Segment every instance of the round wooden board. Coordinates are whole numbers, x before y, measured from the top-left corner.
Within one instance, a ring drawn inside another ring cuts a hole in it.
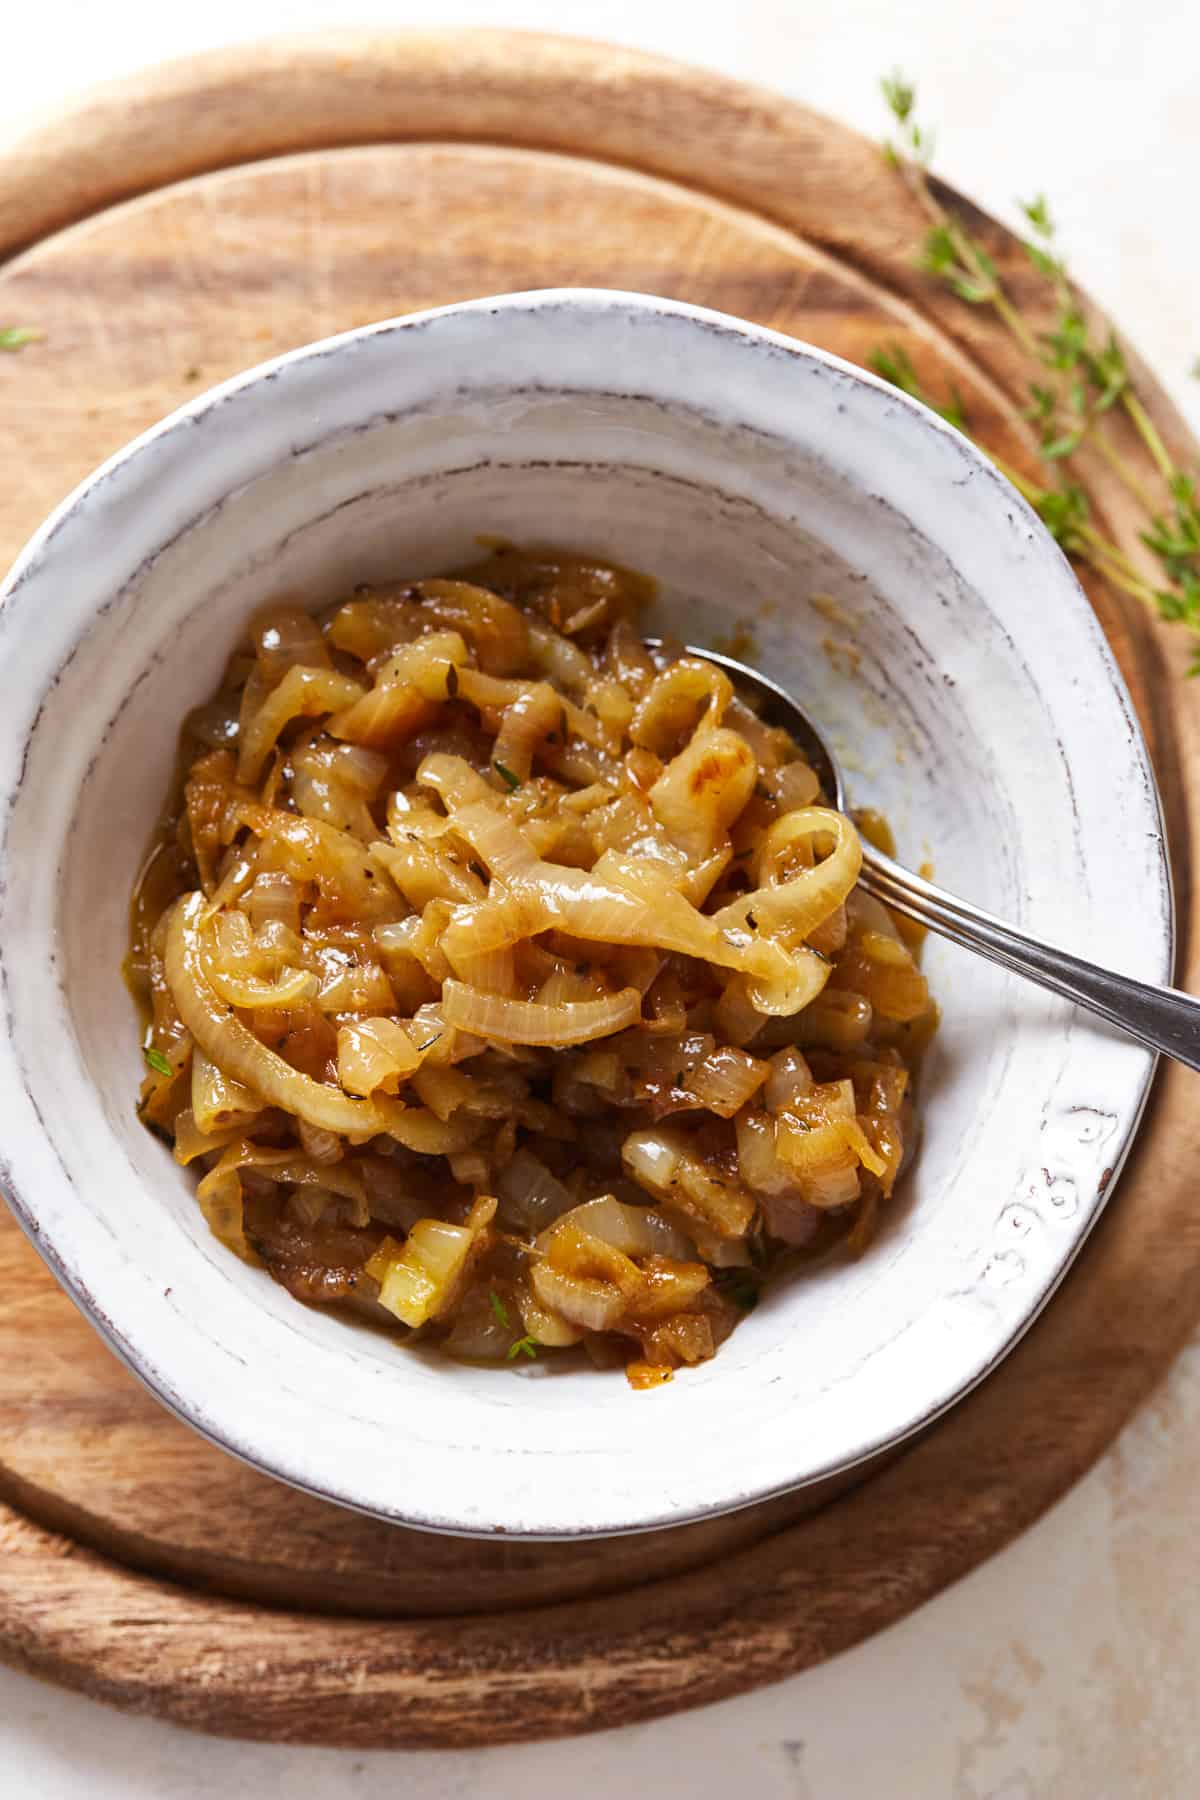
[[[7,1216],[0,1220],[0,1497],[0,1656],[88,1693],[214,1732],[363,1747],[483,1744],[616,1725],[719,1698],[805,1667],[893,1621],[990,1554],[1052,1503],[1103,1451],[1200,1315],[1200,1224],[1190,1178],[1200,1125],[1189,1076],[1165,1070],[1119,1192],[1054,1304],[994,1377],[883,1472],[814,1515],[789,1502],[667,1535],[571,1546],[465,1542],[392,1530],[290,1492],[218,1453],[158,1408],[79,1318]],[[874,147],[832,123],[761,92],[622,50],[511,33],[315,38],[207,57],[101,91],[0,159],[0,324],[36,323],[46,341],[0,363],[6,453],[0,495],[0,568],[71,485],[132,435],[203,386],[289,346],[383,316],[488,292],[568,283],[646,289],[741,313],[863,362],[879,342],[903,344],[935,392],[952,380],[993,449],[1033,472],[1012,347],[988,316],[945,297],[912,271],[923,220]],[[1181,681],[1182,645],[1103,588],[1090,591],[1140,706],[1166,799],[1180,908],[1180,981],[1200,988],[1190,844],[1200,818],[1200,698]],[[1104,465],[1079,459],[1094,511],[1129,546],[1137,528]],[[1015,240],[972,213],[1015,289],[1029,285]],[[1149,380],[1143,390],[1162,433],[1185,458],[1196,454],[1174,412]]]

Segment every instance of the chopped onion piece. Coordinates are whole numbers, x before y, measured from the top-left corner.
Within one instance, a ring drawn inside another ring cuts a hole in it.
[[[719,728],[697,734],[669,764],[650,791],[649,797],[655,816],[693,864],[712,857],[725,839],[729,827],[743,810],[753,791],[759,769],[748,743],[736,733]]]
[[[525,1331],[537,1344],[549,1348],[567,1347],[579,1343],[583,1334],[581,1328],[570,1324],[563,1318],[541,1303],[530,1287],[522,1287],[518,1297],[520,1315]]]
[[[754,1200],[735,1177],[707,1168],[692,1150],[687,1135],[665,1126],[632,1132],[622,1145],[622,1160],[631,1177],[647,1190],[689,1217],[696,1216],[724,1237],[743,1237],[753,1220]]]
[[[198,1131],[204,1134],[223,1131],[232,1125],[244,1125],[262,1111],[263,1103],[249,1087],[232,1079],[201,1051],[193,1055],[191,1092],[193,1120]]]
[[[380,1266],[378,1255],[366,1268],[380,1283],[379,1303],[412,1329],[419,1327],[452,1304],[460,1278],[466,1266],[473,1236],[467,1229],[435,1219],[421,1219],[412,1228],[401,1251]]]
[[[730,1118],[752,1099],[767,1079],[768,1064],[753,1057],[743,1050],[727,1046],[715,1049],[687,1075],[686,1090],[701,1106],[723,1118]]]
[[[632,1258],[660,1255],[687,1261],[695,1255],[694,1246],[685,1233],[652,1209],[621,1203],[611,1195],[604,1195],[572,1208],[537,1239],[539,1248],[547,1250],[555,1233],[568,1225]]]
[[[775,1054],[770,1060],[770,1072],[764,1090],[764,1101],[769,1112],[776,1115],[799,1096],[807,1093],[813,1088],[813,1077],[808,1064],[801,1052],[792,1046]]]
[[[617,1323],[625,1309],[625,1301],[620,1289],[604,1279],[567,1274],[543,1262],[533,1265],[530,1278],[535,1297],[548,1311],[559,1316],[569,1324],[585,1330],[607,1331]]]
[[[495,1209],[494,1198],[477,1201],[466,1224],[460,1227],[432,1217],[416,1221],[402,1247],[387,1239],[365,1268],[380,1284],[379,1303],[414,1330],[452,1307],[459,1295],[473,1252],[477,1251]]]
[[[499,1201],[499,1216],[504,1223],[523,1231],[539,1232],[572,1207],[572,1199],[568,1190],[527,1147],[518,1149],[496,1178],[496,1190]]]
[[[389,1017],[375,1017],[343,1025],[338,1032],[338,1075],[340,1084],[347,1092],[366,1098],[377,1092],[395,1094],[403,1080],[419,1067],[421,1060],[408,1033],[400,1023]]]
[[[298,886],[288,875],[275,871],[258,874],[245,896],[243,904],[255,933],[272,923],[281,924],[294,934],[300,932],[300,899]]]

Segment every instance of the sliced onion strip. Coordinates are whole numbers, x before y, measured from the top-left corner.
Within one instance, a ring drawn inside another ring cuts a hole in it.
[[[627,988],[605,999],[562,1005],[550,1005],[518,1000],[486,992],[453,978],[443,983],[442,1010],[447,1023],[488,1040],[553,1047],[578,1044],[619,1031],[636,1022],[640,1016],[641,996],[637,988]]]

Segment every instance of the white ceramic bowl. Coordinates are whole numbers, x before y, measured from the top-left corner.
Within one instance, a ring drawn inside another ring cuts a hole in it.
[[[712,1362],[651,1393],[633,1393],[619,1374],[471,1369],[424,1356],[301,1305],[210,1238],[185,1173],[133,1117],[141,1071],[136,1021],[120,976],[130,884],[164,791],[181,715],[210,691],[250,608],[281,589],[325,600],[363,579],[437,570],[466,560],[480,532],[590,549],[661,578],[660,621],[700,643],[749,619],[765,669],[795,690],[843,754],[854,801],[884,807],[909,858],[932,856],[942,883],[1087,956],[1153,981],[1170,977],[1171,898],[1154,782],[1124,686],[1067,563],[1019,497],[966,441],[909,400],[829,356],[722,316],[623,293],[565,291],[489,300],[391,322],[297,351],[195,400],[101,469],[53,517],[16,564],[0,610],[3,1040],[0,1044],[0,1188],[70,1293],[159,1398],[221,1446],[316,1494],[425,1528],[552,1535],[615,1532],[690,1520],[847,1470],[911,1434],[982,1378],[1038,1312],[1092,1225],[1134,1131],[1153,1067],[1150,1054],[969,955],[932,941],[927,967],[946,1016],[923,1083],[924,1140],[903,1197],[869,1255],[777,1287]]]

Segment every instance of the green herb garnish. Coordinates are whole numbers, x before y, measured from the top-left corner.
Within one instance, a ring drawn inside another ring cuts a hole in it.
[[[951,388],[948,400],[942,405],[935,404],[924,391],[916,371],[906,350],[897,344],[877,348],[870,356],[869,363],[872,370],[895,387],[928,405],[957,429],[966,430],[965,414],[961,398],[956,389]]]
[[[537,1343],[533,1337],[527,1335],[517,1340],[510,1348],[507,1353],[507,1360],[514,1361],[520,1353],[532,1359],[536,1359],[537,1353]]]
[[[497,761],[492,766],[510,791],[514,791],[520,787],[521,781],[512,771],[503,764]]]
[[[1035,510],[1065,551],[1167,621],[1181,623],[1194,634],[1195,652],[1188,674],[1200,676],[1200,478],[1179,467],[1138,395],[1124,351],[1110,328],[1098,327],[1081,302],[1057,245],[1056,226],[1044,194],[1021,203],[1031,236],[1023,248],[1053,311],[1048,330],[1032,319],[1001,277],[991,256],[963,218],[945,205],[929,174],[934,138],[915,121],[916,89],[898,72],[881,82],[883,97],[899,129],[897,141],[885,143],[885,154],[930,222],[915,264],[966,304],[991,308],[1025,356],[1026,419],[1033,425],[1047,476],[1044,485],[1028,480],[980,445]],[[1158,566],[1152,574],[1091,523],[1087,497],[1063,466],[1084,446],[1099,455],[1142,513],[1141,541]],[[908,354],[895,344],[879,347],[869,359],[873,370],[974,437],[957,392],[940,402],[926,393]],[[1106,415],[1120,411],[1137,440],[1133,454],[1110,432]],[[1191,372],[1200,377],[1200,358]]]
[[[150,1068],[160,1075],[170,1077],[173,1073],[172,1065],[165,1055],[156,1047],[148,1045],[143,1047],[143,1056]]]
[[[0,351],[15,352],[33,342],[41,340],[43,334],[36,329],[25,327],[0,328]]]
[[[489,1291],[489,1299],[492,1310],[500,1325],[507,1328],[510,1323],[508,1311],[503,1301],[494,1289]]]

